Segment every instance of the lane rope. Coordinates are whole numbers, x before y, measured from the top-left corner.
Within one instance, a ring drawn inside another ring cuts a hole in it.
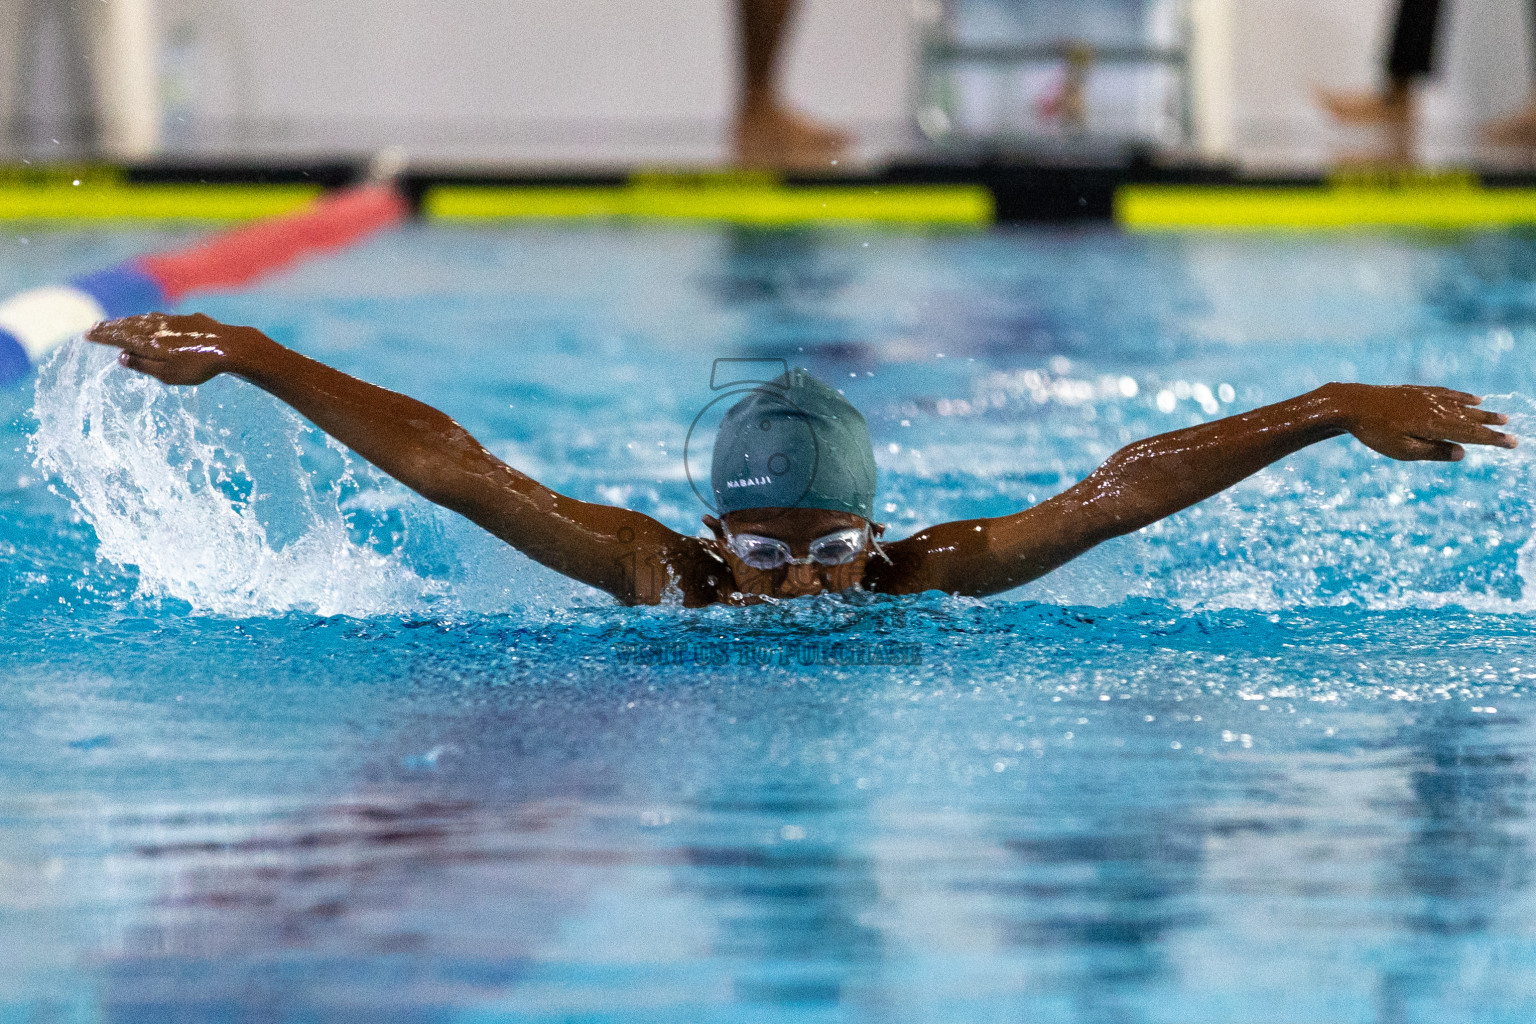
[[[169,311],[193,292],[244,287],[309,257],[343,249],[404,220],[410,213],[409,203],[391,183],[368,183],[323,196],[299,212],[230,229],[183,250],[147,255],[55,285],[26,290],[0,303],[0,386],[13,386],[23,380],[52,350],[100,321],[154,311]]]

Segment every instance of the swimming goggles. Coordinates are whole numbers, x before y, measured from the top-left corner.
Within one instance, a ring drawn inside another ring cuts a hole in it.
[[[731,552],[749,567],[760,570],[772,570],[787,565],[819,564],[826,566],[844,565],[854,560],[864,548],[870,537],[870,530],[867,525],[863,527],[842,529],[813,540],[809,546],[809,557],[795,559],[788,544],[778,539],[752,534],[726,534],[727,543]]]

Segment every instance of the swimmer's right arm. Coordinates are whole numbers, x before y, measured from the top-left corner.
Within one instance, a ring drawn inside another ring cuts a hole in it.
[[[119,347],[119,363],[170,384],[195,386],[223,372],[237,375],[286,403],[362,457],[425,498],[461,514],[542,564],[611,594],[627,604],[659,603],[670,583],[680,583],[686,595],[708,587],[690,578],[711,568],[700,544],[635,511],[576,500],[556,493],[495,457],[449,416],[407,396],[364,382],[279,345],[254,328],[226,325],[200,314],[181,316],[148,314],[95,325],[85,336],[91,341]]]

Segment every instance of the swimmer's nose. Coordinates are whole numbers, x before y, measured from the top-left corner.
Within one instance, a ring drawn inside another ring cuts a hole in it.
[[[780,591],[783,596],[794,597],[816,594],[822,590],[822,584],[814,564],[791,564]]]

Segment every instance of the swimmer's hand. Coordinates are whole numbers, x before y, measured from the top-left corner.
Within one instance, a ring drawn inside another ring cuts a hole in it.
[[[1517,447],[1516,437],[1490,428],[1508,423],[1508,416],[1478,408],[1482,401],[1479,396],[1439,387],[1413,386],[1378,386],[1336,383],[1318,390],[1337,405],[1341,424],[1362,443],[1381,454],[1400,460],[1460,461],[1465,455],[1463,444],[1489,445],[1509,449]]]
[[[96,324],[85,335],[87,340],[120,348],[119,363],[170,385],[200,385],[220,373],[237,370],[240,356],[252,347],[268,340],[255,329],[223,324],[203,314],[177,315],[149,313]]]

